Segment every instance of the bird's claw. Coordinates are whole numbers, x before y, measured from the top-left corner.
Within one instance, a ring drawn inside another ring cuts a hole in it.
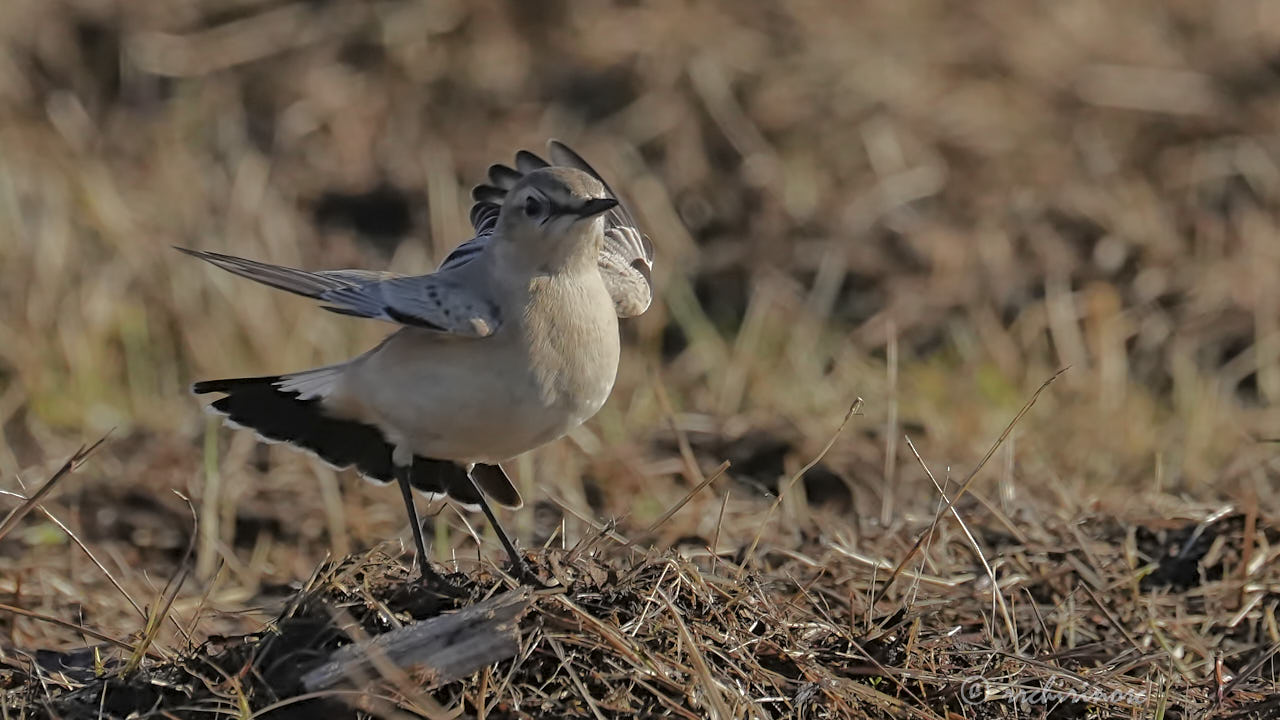
[[[464,587],[448,577],[425,564],[420,564],[420,576],[417,582],[423,589],[431,591],[443,596],[458,599],[470,597],[470,592]]]

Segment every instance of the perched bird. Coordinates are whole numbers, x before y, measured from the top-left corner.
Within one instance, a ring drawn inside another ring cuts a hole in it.
[[[481,508],[509,554],[515,575],[528,582],[538,581],[496,519],[486,497],[513,509],[523,503],[500,463],[565,435],[600,410],[613,388],[619,359],[618,318],[644,313],[651,301],[652,245],[600,175],[565,144],[550,142],[550,164],[527,150],[517,153],[515,167],[492,165],[488,183],[475,187],[470,215],[476,237],[456,248],[433,274],[413,276],[358,270],[308,272],[210,252],[179,249],[243,277],[321,301],[332,312],[398,323],[401,327],[368,352],[341,364],[275,376],[201,381],[193,386],[194,393],[224,393],[209,406],[231,424],[253,429],[263,438],[305,448],[337,468],[351,467],[378,484],[397,480],[409,516],[423,579],[440,577],[429,564],[411,489]]]

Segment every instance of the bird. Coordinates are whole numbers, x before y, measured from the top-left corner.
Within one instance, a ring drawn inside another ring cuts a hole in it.
[[[541,582],[498,521],[489,502],[516,509],[524,502],[501,464],[561,437],[596,414],[613,390],[620,354],[619,320],[644,313],[653,301],[654,246],[615,192],[592,166],[564,143],[548,142],[549,161],[525,149],[516,153],[514,166],[495,164],[488,169],[488,181],[473,188],[470,215],[475,237],[454,248],[431,274],[411,276],[368,270],[305,271],[203,250],[176,248],[234,274],[324,303],[322,308],[339,314],[391,322],[399,327],[368,351],[342,363],[278,375],[200,381],[191,386],[195,395],[222,394],[207,407],[231,426],[252,429],[264,441],[285,443],[309,452],[337,468],[352,468],[371,482],[398,485],[412,530],[421,581],[449,581],[430,565],[412,491],[482,510],[508,555],[513,576],[534,586]]]

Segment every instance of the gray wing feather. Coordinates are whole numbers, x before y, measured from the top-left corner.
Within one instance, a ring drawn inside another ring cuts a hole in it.
[[[626,206],[621,203],[605,214],[605,241],[598,264],[606,286],[613,300],[618,317],[632,317],[642,313],[651,305],[654,250],[650,241],[641,231]],[[521,150],[516,156],[516,168],[495,164],[489,168],[488,182],[472,189],[473,204],[470,215],[476,234],[475,238],[458,246],[444,259],[439,270],[450,270],[465,265],[487,248],[496,226],[502,203],[507,193],[524,174],[548,166],[547,162],[533,153]],[[552,140],[549,145],[552,164],[577,168],[591,175],[601,182],[610,196],[620,199],[598,172],[578,154],[562,143]]]
[[[331,304],[334,311],[398,323],[466,337],[485,337],[495,332],[501,323],[498,308],[472,290],[435,275],[400,277],[356,287],[347,287],[323,293],[321,299]]]
[[[651,244],[636,228],[628,226],[609,227],[605,232],[605,240],[598,263],[602,277],[615,306],[616,313],[621,319],[638,316],[647,310],[652,300],[652,269],[653,253]]]
[[[340,270],[312,272],[255,261],[219,253],[176,247],[179,251],[206,261],[224,270],[272,287],[315,299],[321,299],[324,293],[348,287],[355,287],[396,277],[394,273],[363,270]]]
[[[434,275],[406,277],[384,272],[362,270],[306,271],[254,261],[218,253],[177,248],[185,253],[204,260],[232,273],[273,287],[328,303],[325,309],[341,314],[377,319],[468,337],[486,337],[499,327],[499,313],[495,306],[459,284]]]
[[[486,233],[479,235],[455,248],[442,262],[437,271],[443,271],[460,267],[474,259],[488,247],[492,234]]]

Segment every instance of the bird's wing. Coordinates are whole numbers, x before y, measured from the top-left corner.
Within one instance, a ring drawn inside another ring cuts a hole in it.
[[[599,261],[602,276],[613,300],[619,317],[634,317],[646,311],[652,301],[652,282],[651,277],[654,258],[654,248],[648,238],[640,231],[634,218],[618,196],[599,173],[579,155],[563,143],[553,140],[549,145],[552,162],[557,165],[577,168],[596,178],[605,188],[609,196],[619,200],[619,204],[605,214],[605,240]]]
[[[465,337],[485,337],[497,330],[501,320],[497,306],[451,273],[406,277],[384,272],[357,270],[342,270],[311,272],[215,253],[177,248],[184,252],[207,261],[225,270],[270,286],[325,302],[325,309],[341,314],[378,319]]]
[[[606,286],[614,302],[618,317],[632,317],[645,312],[652,300],[652,271],[654,252],[651,242],[639,229],[633,217],[618,196],[596,170],[568,146],[554,140],[549,143],[551,164],[529,151],[519,151],[514,168],[498,164],[490,167],[488,183],[477,186],[472,193],[474,202],[470,215],[476,234],[475,238],[455,248],[439,267],[444,270],[462,266],[482,253],[491,241],[504,197],[524,174],[551,165],[573,167],[586,172],[600,181],[610,196],[621,201],[605,214],[605,240],[598,264]]]
[[[231,273],[283,290],[311,298],[322,299],[323,293],[350,287],[355,287],[396,277],[395,273],[363,270],[338,270],[313,272],[264,263],[219,253],[176,247],[179,251],[206,261]]]
[[[339,313],[379,319],[465,337],[487,337],[497,330],[501,321],[499,307],[475,289],[450,277],[451,273],[439,273],[430,275],[394,278],[356,287],[349,287],[327,292],[320,298],[331,304],[326,309]]]

